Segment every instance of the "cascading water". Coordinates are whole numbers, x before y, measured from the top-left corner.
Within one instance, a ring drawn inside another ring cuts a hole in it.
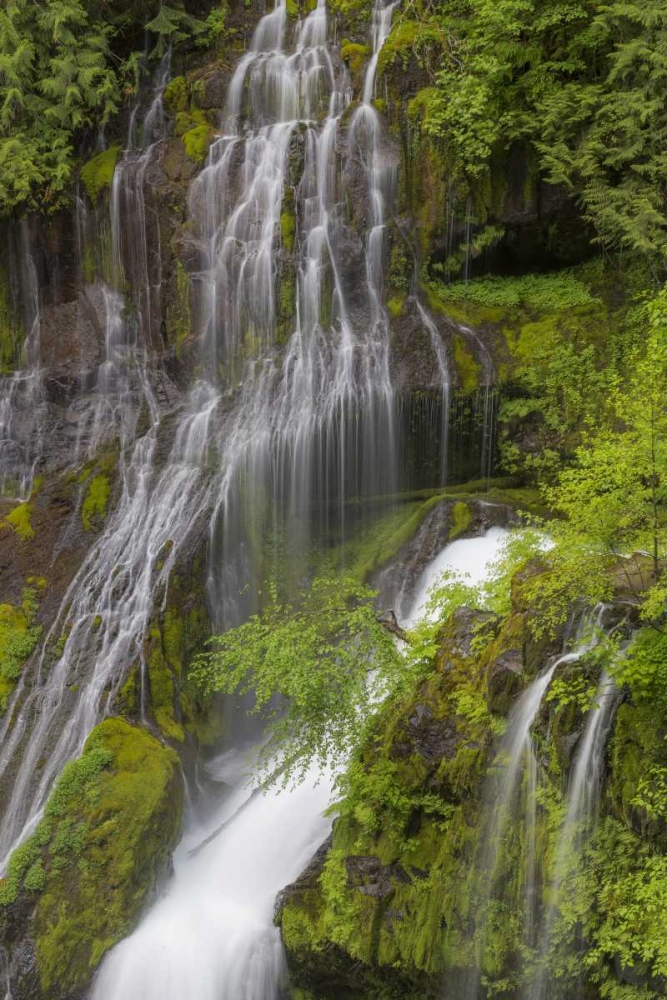
[[[147,374],[143,327],[129,322],[122,293],[105,285],[101,288],[105,307],[104,362],[99,366],[91,402],[87,402],[79,428],[79,451],[92,456],[104,442],[119,439],[121,496],[106,529],[88,555],[66,593],[59,612],[43,644],[34,676],[24,673],[1,726],[0,781],[7,803],[0,820],[0,869],[5,863],[14,845],[31,830],[63,764],[82,747],[88,732],[109,707],[130,665],[138,660],[143,668],[142,640],[158,593],[164,592],[177,548],[171,543],[182,535],[182,525],[195,516],[202,499],[192,495],[208,439],[204,425],[212,407],[198,406],[194,414],[186,413],[175,437],[169,472],[159,476],[153,469],[160,415],[158,404]],[[135,438],[140,414],[146,413],[150,429],[142,438]],[[117,200],[112,198],[112,230],[117,227]],[[165,555],[165,547],[172,547],[173,554]],[[148,113],[155,116],[155,100]]]
[[[166,124],[163,95],[170,76],[171,53],[169,48],[164,56],[152,82],[148,106],[140,119],[141,103],[137,102],[131,114],[128,132],[127,147],[114,172],[111,194],[111,232],[112,276],[116,288],[123,283],[129,288],[133,304],[140,318],[144,342],[149,345],[157,345],[160,334],[161,315],[160,304],[161,267],[160,227],[156,220],[157,207],[146,200],[146,178],[153,162],[158,145],[165,136]],[[151,252],[149,260],[149,227],[151,235]]]
[[[442,411],[441,442],[441,459],[440,478],[443,485],[447,484],[448,470],[448,453],[450,422],[451,382],[446,348],[436,325],[419,300],[415,299],[416,308],[423,324],[429,333],[432,347],[438,366],[442,388],[442,396],[441,403]]]
[[[212,598],[219,621],[239,620],[233,599],[251,573],[236,557],[244,542],[247,495],[272,499],[278,512],[288,509],[294,523],[311,510],[339,506],[342,497],[364,490],[380,492],[394,487],[395,452],[386,324],[371,301],[365,314],[380,317],[370,333],[353,328],[337,257],[342,222],[337,187],[335,135],[351,90],[345,70],[335,74],[326,44],[326,15],[322,2],[298,29],[294,53],[282,51],[286,13],[282,3],[258,25],[252,49],[239,65],[229,88],[227,120],[245,122],[213,145],[207,167],[193,184],[190,205],[198,235],[207,237],[201,273],[194,277],[207,379],[195,383],[179,416],[169,457],[160,471],[154,461],[162,421],[143,361],[150,337],[143,308],[137,329],[130,327],[120,292],[105,288],[107,312],[106,357],[100,369],[89,438],[97,447],[114,413],[121,417],[120,500],[64,597],[60,611],[46,638],[34,676],[23,675],[3,723],[0,780],[12,785],[0,827],[0,856],[6,858],[13,845],[33,827],[53,782],[66,760],[80,749],[91,727],[108,710],[131,664],[143,665],[142,641],[157,595],[163,594],[180,547],[200,517],[213,517]],[[274,288],[276,241],[288,172],[290,143],[303,136],[303,171],[295,181],[298,200],[296,245],[300,253],[295,292],[295,323],[281,366],[275,353]],[[380,155],[378,122],[374,110],[369,191],[374,195]],[[119,186],[129,184],[122,166],[112,202],[112,231],[118,228]],[[378,196],[366,253],[381,227]],[[139,408],[148,414],[148,431],[135,440]],[[162,79],[148,115],[152,122],[163,85]],[[127,269],[122,240],[114,241],[119,259]],[[138,407],[129,403],[138,381],[141,389]],[[311,119],[321,108],[327,114],[321,127]],[[144,172],[130,172],[140,187]],[[330,303],[323,304],[324,288],[329,288]]]
[[[529,948],[534,946],[537,917],[539,866],[536,850],[537,798],[540,770],[533,743],[532,729],[551,681],[559,668],[577,661],[590,650],[598,638],[591,630],[596,619],[594,615],[583,615],[579,624],[574,650],[555,658],[522,694],[509,717],[507,729],[500,742],[489,774],[483,799],[484,821],[474,868],[480,884],[474,902],[477,919],[476,959],[465,979],[463,994],[466,1000],[481,1000],[485,995],[482,981],[485,964],[485,953],[491,932],[491,923],[497,905],[515,904],[523,913],[523,942]],[[522,868],[516,885],[507,885],[504,853],[512,850],[511,839],[523,836]],[[508,901],[505,894],[519,891],[519,896]]]
[[[277,893],[299,875],[327,835],[332,821],[323,816],[331,795],[331,780],[314,772],[307,775],[303,784],[290,791],[253,792],[243,778],[229,793],[208,827],[189,830],[175,857],[175,876],[162,900],[158,901],[134,934],[113,950],[103,965],[93,990],[92,1000],[183,1000],[186,996],[204,1000],[273,1000],[281,994],[286,969],[279,931],[272,922]],[[225,823],[225,828],[200,849],[192,850],[211,830]]]
[[[322,1],[297,30],[294,53],[283,51],[286,11],[281,4],[258,25],[250,52],[242,59],[230,84],[225,117],[227,133],[211,147],[208,164],[193,186],[189,206],[205,250],[198,282],[197,310],[210,373],[221,365],[229,395],[242,376],[241,393],[224,425],[221,453],[223,473],[212,539],[219,556],[212,561],[211,591],[214,605],[222,607],[231,566],[244,561],[248,535],[263,525],[262,498],[270,499],[271,515],[285,521],[289,551],[305,551],[312,528],[322,535],[335,523],[343,531],[344,497],[393,493],[397,484],[397,449],[393,390],[390,377],[388,322],[381,300],[384,217],[391,200],[394,165],[386,165],[380,148],[381,122],[369,102],[356,111],[346,141],[348,157],[341,174],[351,168],[363,138],[362,164],[367,180],[369,225],[364,237],[368,294],[360,307],[354,298],[340,258],[346,235],[337,151],[341,116],[352,95],[347,71],[335,68],[328,48],[325,5]],[[295,231],[290,238],[298,258],[293,289],[285,247],[277,246],[276,235],[285,217]],[[280,304],[293,296],[294,325],[280,329]],[[254,496],[254,510],[245,509],[238,491],[242,482],[245,494]],[[281,338],[287,339],[282,360],[274,352]],[[383,44],[387,28],[377,34],[376,45]],[[374,75],[374,60],[368,70],[367,81]]]
[[[410,607],[403,620],[406,627],[411,627],[426,613],[432,588],[444,577],[448,580],[452,578],[476,590],[486,582],[494,564],[500,557],[507,540],[508,534],[504,528],[494,527],[480,537],[456,541],[447,546],[432,560],[419,578],[410,602]],[[399,610],[405,602],[403,595],[399,594]]]
[[[167,127],[162,98],[170,73],[170,54],[168,50],[153,80],[144,117],[138,121],[142,105],[139,99],[131,112],[127,145],[114,171],[110,202],[110,253],[99,262],[105,280],[98,285],[103,304],[104,326],[103,359],[95,374],[92,396],[80,417],[77,446],[77,456],[94,457],[103,445],[119,440],[122,464],[128,459],[137,434],[137,425],[143,414],[153,427],[160,418],[155,389],[148,376],[148,360],[160,337],[161,301],[160,228],[155,219],[156,208],[146,202],[147,175]],[[85,212],[80,211],[79,242],[85,253],[86,243],[97,239],[97,231],[88,232]],[[149,227],[154,251],[149,262]]]
[[[311,771],[300,786],[290,792],[261,792],[239,778],[238,754],[226,755],[209,767],[212,774],[232,786],[215,814],[204,827],[196,824],[188,830],[175,857],[175,878],[134,934],[114,949],[104,963],[93,989],[92,1000],[173,1000],[195,995],[202,1000],[276,1000],[285,976],[284,958],[279,934],[272,921],[276,894],[301,872],[330,829],[331,821],[322,815],[332,792],[331,776]],[[485,581],[508,533],[494,528],[483,537],[457,541],[445,547],[423,573],[413,599],[410,624],[417,620],[424,608],[426,594],[446,569],[475,586]]]
[[[538,959],[538,973],[531,987],[531,999],[546,1000],[548,993],[548,976],[547,965],[554,927],[565,884],[575,873],[580,862],[581,853],[597,824],[607,742],[620,694],[608,672],[602,671],[594,703],[589,711],[585,727],[576,756],[567,792],[565,818],[560,832],[555,854],[555,862],[548,890],[548,901],[542,921],[542,929]]]
[[[23,499],[30,494],[43,449],[43,438],[46,410],[40,361],[41,304],[37,271],[31,247],[28,223],[24,220],[20,226],[18,256],[20,263],[20,272],[17,278],[20,322],[25,335],[20,366],[12,375],[0,376],[0,494],[7,493]],[[18,318],[5,317],[6,322],[16,322]]]

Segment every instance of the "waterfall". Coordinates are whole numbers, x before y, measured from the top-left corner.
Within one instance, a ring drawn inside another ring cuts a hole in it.
[[[223,755],[209,767],[214,777],[230,786],[214,816],[203,826],[196,823],[188,829],[176,854],[174,879],[134,933],[112,950],[102,966],[93,988],[92,1000],[177,1000],[194,995],[200,1000],[278,1000],[285,978],[284,957],[279,932],[272,924],[276,894],[300,873],[328,833],[332,821],[322,815],[332,793],[332,776],[311,769],[300,786],[287,792],[261,791],[244,780],[243,756],[236,752]],[[508,533],[493,528],[483,537],[457,541],[446,546],[424,571],[413,601],[411,619],[416,621],[423,609],[424,596],[446,569],[476,585],[486,579]]]
[[[602,609],[596,609],[595,613],[582,615],[577,631],[574,650],[556,657],[522,694],[510,715],[506,731],[498,745],[483,794],[483,822],[475,864],[475,875],[481,883],[473,903],[479,920],[475,963],[466,976],[463,993],[465,1000],[480,1000],[485,995],[482,982],[491,910],[513,886],[506,886],[503,852],[513,836],[524,836],[523,863],[518,886],[520,896],[512,901],[523,910],[523,942],[528,947],[534,946],[538,898],[537,889],[539,874],[536,833],[537,823],[537,792],[540,779],[540,767],[533,744],[532,729],[551,681],[560,667],[577,661],[590,650],[598,639],[592,629],[595,622],[599,623]]]
[[[166,69],[158,74],[143,129],[131,124],[130,137],[142,134],[143,148],[127,150],[119,164],[110,201],[116,281],[124,274],[138,311],[132,322],[120,287],[105,286],[105,351],[80,447],[89,454],[110,436],[121,438],[119,500],[64,596],[33,673],[24,672],[0,728],[0,780],[7,804],[0,823],[0,859],[34,827],[53,783],[65,762],[80,750],[90,729],[110,709],[131,665],[137,663],[143,676],[143,636],[181,548],[198,524],[210,523],[210,592],[213,614],[220,625],[238,621],[247,609],[239,595],[246,583],[252,600],[254,578],[247,535],[262,516],[285,519],[295,544],[306,546],[313,516],[324,530],[334,510],[342,523],[346,496],[395,490],[397,457],[386,316],[371,288],[359,317],[348,306],[350,290],[340,267],[340,246],[346,226],[341,205],[338,135],[341,115],[352,96],[347,71],[335,68],[327,45],[326,11],[322,1],[298,27],[293,52],[285,51],[285,3],[259,22],[250,51],[242,58],[230,83],[225,114],[230,130],[212,145],[207,165],[192,184],[189,203],[196,246],[202,246],[200,270],[193,277],[203,367],[175,418],[166,429],[148,371],[154,284],[146,283],[144,168],[155,147]],[[363,115],[373,122],[368,167],[369,226],[365,234],[365,258],[372,273],[379,271],[379,239],[390,200],[381,152],[381,122],[369,105]],[[278,353],[275,280],[281,252],[277,238],[289,180],[294,192],[296,277],[282,359]],[[139,256],[129,256],[121,218],[124,199],[134,208]],[[159,441],[168,429],[172,442],[166,461],[157,462]],[[292,177],[289,154],[300,148],[303,168]],[[343,138],[348,157],[356,156],[353,128]],[[137,437],[140,413],[147,416],[148,429]],[[252,509],[263,502],[273,507],[270,516]]]
[[[7,314],[4,321],[13,325],[20,321],[24,334],[20,366],[12,375],[0,375],[0,494],[9,493],[19,498],[25,498],[30,495],[38,466],[42,457],[46,406],[40,362],[41,303],[38,275],[31,244],[28,222],[24,219],[20,226],[17,254],[20,264],[20,272],[17,279],[19,304],[14,316],[9,288],[5,290]]]
[[[142,325],[130,323],[125,312],[125,298],[119,289],[101,286],[105,310],[105,353],[96,375],[92,401],[85,407],[79,430],[78,452],[92,457],[103,443],[119,439],[120,498],[101,536],[92,547],[65,594],[58,613],[43,644],[34,676],[24,671],[8,711],[0,723],[0,788],[4,789],[6,805],[0,818],[0,871],[14,848],[34,827],[54,782],[67,760],[80,751],[91,728],[106,713],[134,661],[144,670],[142,641],[158,594],[164,592],[178,547],[184,524],[193,519],[201,505],[199,467],[207,444],[206,421],[214,406],[208,398],[201,407],[184,415],[175,436],[170,462],[159,476],[154,463],[160,420],[159,407],[148,375]],[[118,198],[111,197],[111,231],[118,229]],[[141,437],[136,437],[140,414],[147,413],[150,430]],[[130,150],[123,157],[130,160],[146,155]],[[143,184],[143,174],[133,175],[133,185]],[[147,113],[155,121],[155,99]],[[54,652],[60,642],[62,653]]]
[[[507,529],[497,527],[489,529],[482,537],[457,540],[448,545],[430,562],[417,581],[408,612],[402,619],[406,628],[411,627],[426,613],[431,590],[444,575],[475,589],[479,588],[488,580],[494,565],[500,557],[508,537]],[[406,600],[403,594],[399,593],[399,612],[405,606]]]
[[[64,763],[80,752],[92,727],[111,710],[129,670],[136,665],[145,684],[144,638],[152,617],[164,600],[177,559],[195,532],[209,532],[209,607],[218,628],[237,623],[257,604],[257,555],[270,531],[284,530],[289,552],[306,553],[313,541],[346,537],[349,500],[397,493],[401,454],[384,283],[388,253],[387,226],[394,210],[398,158],[373,102],[379,53],[390,29],[394,5],[377,4],[373,16],[373,52],[364,81],[363,100],[347,120],[352,94],[350,75],[330,47],[324,0],[288,35],[286,3],[282,0],[261,21],[230,82],[221,118],[223,126],[188,194],[188,220],[195,260],[190,277],[198,346],[196,375],[176,409],[165,414],[150,365],[161,325],[160,248],[148,258],[148,229],[155,226],[146,187],[165,124],[161,98],[170,71],[167,58],[158,72],[142,125],[135,107],[111,192],[111,265],[98,281],[104,303],[104,357],[94,377],[92,399],[80,425],[76,459],[91,458],[107,443],[120,441],[116,504],[62,598],[60,608],[31,669],[24,671],[0,727],[0,867],[36,824]],[[271,918],[274,894],[297,873],[330,827],[321,814],[329,798],[329,779],[313,780],[288,796],[251,794],[240,784],[223,797],[213,825],[228,824],[206,847],[190,858],[191,830],[176,858],[176,880],[133,937],[116,949],[99,976],[95,997],[188,996],[260,1000],[276,997],[283,974],[282,948]],[[28,286],[36,291],[25,361],[38,376],[39,297],[31,255],[25,256]],[[456,543],[468,569],[495,552],[496,535],[491,532],[475,557],[462,555],[473,543]],[[346,180],[356,174],[364,179],[354,219],[346,206]],[[25,448],[25,493],[39,457],[40,446]],[[433,339],[447,401],[449,389],[446,355]],[[164,961],[164,935],[174,944],[172,965]],[[3,404],[12,391],[1,385]]]
[[[531,988],[531,997],[535,1000],[546,1000],[548,993],[548,961],[554,926],[565,882],[575,873],[583,848],[593,833],[597,824],[603,778],[606,745],[620,694],[608,672],[602,671],[595,700],[588,714],[586,724],[575,759],[567,791],[565,817],[556,846],[555,862],[551,876],[543,921],[537,976]]]
[[[248,536],[260,532],[268,517],[285,525],[287,549],[293,553],[306,551],[312,531],[320,538],[334,530],[345,533],[345,497],[394,493],[398,479],[394,394],[389,371],[389,323],[381,301],[385,216],[392,203],[395,165],[381,149],[382,127],[376,111],[369,104],[357,109],[346,136],[339,123],[352,94],[346,70],[335,68],[328,48],[325,4],[322,0],[298,27],[293,53],[284,52],[285,12],[281,4],[258,25],[250,51],[240,62],[229,86],[225,116],[228,132],[210,148],[207,166],[191,187],[190,210],[204,250],[196,285],[196,309],[210,378],[222,368],[226,396],[235,400],[222,426],[220,457],[223,470],[211,530],[212,552],[210,590],[213,606],[223,609],[220,625],[235,620],[228,580],[249,572]],[[342,207],[341,178],[356,160],[360,150],[367,183],[369,225],[364,237],[368,293],[360,310],[340,255],[349,233]],[[292,230],[291,249],[275,241],[286,213]],[[241,482],[245,493],[257,498],[250,511],[238,493]],[[347,161],[339,167],[337,150],[342,134]],[[296,272],[292,287],[287,250],[295,256]],[[282,359],[275,354],[276,341],[286,340]],[[270,498],[270,514],[258,509],[262,498]],[[287,298],[287,319],[280,321],[280,309]],[[294,159],[304,164],[294,175]]]
[[[436,358],[442,387],[441,452],[441,459],[440,478],[443,485],[447,485],[448,469],[448,455],[451,391],[451,382],[446,348],[436,325],[419,300],[415,299],[416,307],[421,320],[428,331],[433,351]]]
[[[92,1000],[182,1000],[188,996],[203,1000],[273,1000],[282,994],[286,971],[280,933],[272,922],[277,893],[301,873],[330,830],[331,820],[322,816],[331,796],[331,779],[310,771],[302,785],[290,791],[255,791],[242,779],[229,792],[208,827],[189,830],[175,857],[175,875],[164,896],[156,903],[134,934],[115,948],[103,964],[92,993]],[[192,850],[208,833],[224,823],[225,827],[200,849]]]
[[[531,731],[545,693],[558,666],[575,658],[577,654],[567,654],[554,660],[549,667],[538,676],[520,697],[509,718],[507,730],[498,747],[483,798],[485,821],[475,862],[475,873],[481,878],[481,888],[476,902],[478,911],[481,915],[479,948],[475,967],[470,969],[464,991],[465,1000],[475,1000],[483,995],[480,986],[489,909],[497,889],[498,868],[505,837],[512,823],[520,817],[522,808],[533,845],[534,817],[532,813],[537,766],[532,741]],[[525,896],[524,902],[532,903],[531,887],[535,880],[535,856],[534,849],[528,853],[522,880]],[[528,791],[522,796],[525,773],[528,775]],[[526,906],[526,922],[529,926],[533,921]]]

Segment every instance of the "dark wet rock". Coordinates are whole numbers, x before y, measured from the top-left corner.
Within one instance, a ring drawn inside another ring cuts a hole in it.
[[[518,649],[510,649],[497,658],[490,666],[487,679],[487,701],[491,711],[506,715],[524,685],[525,674],[522,651]]]
[[[480,634],[496,625],[497,619],[495,615],[464,607],[460,607],[454,611],[447,625],[445,634],[441,644],[440,655],[444,663],[448,658],[457,659],[466,659],[470,657],[473,651],[472,644]]]
[[[432,709],[424,704],[417,704],[414,713],[403,725],[403,740],[396,743],[392,755],[406,757],[416,753],[432,765],[443,759],[453,760],[464,738],[459,732],[455,720],[450,718],[434,718]]]
[[[275,910],[278,915],[283,907],[289,900],[302,894],[309,889],[317,887],[327,855],[332,845],[332,836],[330,835],[318,849],[297,879],[281,891],[276,899]]]
[[[345,859],[345,864],[348,880],[348,887],[355,889],[361,893],[375,899],[382,899],[391,893],[396,881],[406,883],[410,882],[410,878],[400,865],[383,865],[376,856],[350,856]]]

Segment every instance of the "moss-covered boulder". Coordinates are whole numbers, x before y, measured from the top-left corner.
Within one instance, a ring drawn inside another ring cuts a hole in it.
[[[146,731],[120,718],[109,718],[93,729],[80,757],[66,765],[34,834],[13,853],[5,876],[0,882],[0,929],[3,940],[9,944],[19,997],[29,1000],[72,1000],[83,996],[93,974],[107,950],[131,931],[160,874],[168,867],[172,850],[181,829],[182,787],[178,756]]]
[[[431,671],[411,693],[386,704],[379,715],[373,736],[347,776],[346,792],[330,845],[316,857],[305,875],[280,898],[279,917],[294,986],[319,997],[391,998],[414,1000],[440,996],[443,970],[454,965],[465,967],[470,944],[465,890],[479,826],[480,797],[490,748],[504,721],[488,707],[500,701],[508,708],[513,699],[502,690],[501,675],[514,693],[527,682],[521,664],[526,615],[514,614],[501,624],[495,616],[460,608],[443,628]],[[493,678],[493,698],[489,691],[489,678]],[[510,659],[512,670],[501,668]]]

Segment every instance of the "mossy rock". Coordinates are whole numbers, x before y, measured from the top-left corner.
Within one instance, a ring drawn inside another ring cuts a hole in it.
[[[665,723],[658,708],[649,705],[637,706],[625,702],[619,707],[616,717],[612,740],[610,794],[614,813],[628,825],[644,835],[656,832],[655,824],[651,823],[637,801],[640,783],[648,774],[652,765],[667,766],[667,747],[664,736]]]
[[[0,883],[0,923],[13,926],[13,937],[25,953],[26,941],[34,955],[34,967],[24,973],[32,981],[37,973],[39,990],[30,996],[62,1000],[81,995],[107,950],[132,931],[157,880],[167,866],[180,831],[183,793],[178,756],[149,733],[121,718],[109,718],[96,727],[90,735],[80,757],[66,765],[46,807],[44,817],[33,835],[13,853],[6,876]]]
[[[450,513],[450,519],[449,540],[452,541],[464,534],[471,526],[473,519],[473,514],[468,504],[463,501],[459,501],[452,506]]]
[[[482,367],[471,352],[462,336],[456,335],[453,342],[454,346],[454,358],[461,388],[466,392],[473,392],[479,388],[481,381]]]
[[[144,676],[136,663],[131,670],[115,701],[116,710],[133,718],[139,718],[143,698],[145,702],[144,708],[164,739],[179,747],[188,739],[199,746],[210,746],[220,739],[223,727],[222,697],[205,697],[189,678],[189,668],[195,654],[201,649],[212,631],[201,572],[201,563],[196,558],[186,564],[181,564],[170,580],[166,607],[151,620],[144,644],[143,657],[147,668]]]
[[[80,176],[91,202],[96,203],[104,191],[111,188],[112,182],[120,150],[120,146],[113,146],[90,159],[81,169]]]
[[[406,19],[396,22],[381,51],[378,62],[378,73],[384,73],[399,62],[404,69],[414,53],[415,43],[419,37],[421,25],[419,21]]]
[[[96,527],[101,527],[107,515],[108,503],[111,491],[111,483],[108,475],[101,473],[89,480],[81,512],[83,526],[86,531],[92,531]]]
[[[38,598],[46,586],[46,581],[30,579],[35,584],[24,589],[20,605],[0,604],[0,715],[6,710],[9,698],[17,683],[24,665],[36,646],[42,632],[41,626],[35,624],[35,617],[38,606]]]
[[[281,214],[280,221],[281,241],[286,250],[290,252],[293,250],[296,227],[296,219],[293,209],[289,208],[285,208]]]
[[[201,166],[205,162],[212,137],[212,130],[208,124],[199,124],[185,132],[182,136],[182,139],[188,158],[194,163]]]
[[[323,955],[336,954],[337,971],[332,970],[324,997],[345,996],[356,975],[359,999],[382,996],[437,997],[445,960],[443,929],[445,922],[459,928],[467,919],[458,902],[466,882],[478,818],[476,809],[495,723],[486,705],[486,684],[491,662],[519,644],[524,620],[512,620],[498,632],[494,617],[462,607],[444,624],[431,672],[410,692],[383,704],[369,740],[351,771],[347,797],[341,803],[331,845],[321,863],[318,877],[288,889],[284,897],[280,920],[295,986],[311,989]]]
[[[14,531],[22,541],[29,541],[35,537],[35,532],[32,526],[31,519],[33,511],[33,505],[29,502],[24,502],[13,508],[0,523],[0,528],[8,528]]]
[[[174,115],[178,112],[182,112],[187,110],[189,106],[189,91],[186,79],[182,75],[171,79],[164,90],[163,97],[164,105],[168,112]]]
[[[352,75],[357,78],[361,76],[366,62],[370,55],[370,50],[368,46],[344,40],[341,46],[341,58],[347,65]]]

